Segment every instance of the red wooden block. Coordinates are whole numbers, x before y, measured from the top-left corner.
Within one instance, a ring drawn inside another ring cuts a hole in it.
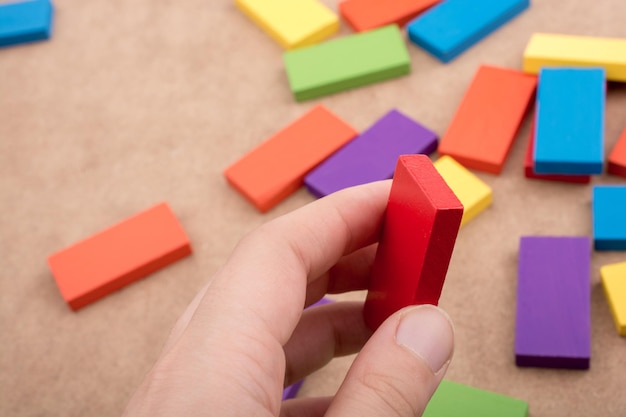
[[[369,286],[369,290],[364,309],[364,317],[367,325],[374,330],[388,317],[396,311],[406,306],[414,304],[438,304],[448,267],[463,214],[463,206],[434,167],[430,159],[424,155],[404,155],[399,158],[396,168],[389,198],[381,237],[372,270]]]
[[[569,175],[547,174],[536,174],[534,171],[534,165],[533,158],[535,135],[535,125],[534,120],[532,121],[524,162],[524,168],[525,178],[534,179],[565,182],[581,184],[588,184],[592,178],[588,175]]]
[[[342,16],[353,29],[358,32],[369,30],[391,24],[396,24],[402,27],[419,14],[428,8],[439,2],[441,0],[396,0],[392,1],[386,0],[347,0],[339,3],[339,10]]]
[[[625,128],[611,152],[608,161],[608,172],[615,175],[626,177],[626,128]]]
[[[481,66],[474,77],[459,106],[447,131],[439,144],[439,154],[449,155],[466,167],[499,175],[502,170],[518,130],[536,90],[537,78],[516,70],[487,66]]]
[[[48,259],[48,263],[62,296],[73,310],[79,309],[191,253],[189,239],[169,207],[166,203],[161,203],[128,219],[52,255]]]

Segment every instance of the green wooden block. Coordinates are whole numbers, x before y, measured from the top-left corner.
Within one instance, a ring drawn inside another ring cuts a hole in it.
[[[291,89],[297,101],[302,101],[373,83],[408,74],[410,70],[410,58],[403,38],[397,25],[390,25],[375,30],[347,36],[311,46],[289,51],[284,54],[284,62]]]
[[[441,383],[425,410],[423,417],[528,417],[528,406],[527,402],[517,399],[499,394],[444,380]]]

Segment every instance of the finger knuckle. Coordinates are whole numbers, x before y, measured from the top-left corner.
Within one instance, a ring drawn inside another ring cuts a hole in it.
[[[384,415],[388,417],[398,417],[419,416],[422,408],[419,403],[419,397],[415,391],[411,389],[407,389],[407,383],[397,376],[388,374],[374,373],[367,373],[362,378],[362,384],[367,389],[369,397],[374,396],[377,404],[384,408]]]

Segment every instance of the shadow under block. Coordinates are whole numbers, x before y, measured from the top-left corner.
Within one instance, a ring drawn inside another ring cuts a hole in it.
[[[537,80],[535,76],[530,76],[516,70],[482,65],[477,71],[440,143],[438,150],[441,155],[449,155],[466,167],[499,175],[503,168],[518,131],[535,93]]]
[[[626,129],[624,129],[619,138],[617,142],[613,148],[608,158],[608,172],[615,175],[626,177]]]
[[[598,185],[593,187],[592,207],[594,248],[597,250],[626,250],[626,186],[620,185]]]
[[[357,136],[357,131],[345,122],[321,105],[317,105],[302,116],[263,142],[226,169],[224,174],[229,183],[252,203],[261,212],[267,211],[298,189],[303,183],[304,177],[314,168],[336,151]]]
[[[601,274],[601,279],[604,290],[618,333],[622,336],[626,336],[626,262],[604,265],[600,270]]]
[[[535,131],[534,127],[535,125],[533,120],[527,145],[524,161],[524,173],[526,178],[533,179],[552,181],[565,182],[579,184],[589,184],[592,178],[588,175],[579,175],[539,174],[535,173],[533,160],[534,146],[535,139],[534,138]]]
[[[381,118],[363,133],[340,149],[305,177],[305,184],[310,192],[317,197],[322,197],[342,189],[353,186],[392,178],[397,161],[400,156],[406,154],[431,154],[437,147],[437,134],[428,129],[400,112],[394,109]]]
[[[571,237],[527,236],[520,239],[518,271],[517,304],[515,339],[515,349],[516,365],[521,366],[578,369],[589,369],[591,353],[590,306],[590,273],[591,251],[589,237]]]
[[[49,39],[51,35],[53,16],[54,12],[52,3],[48,0],[29,0],[27,1],[13,2],[0,4],[0,47],[29,42]]]
[[[336,14],[318,0],[234,0],[240,10],[280,44],[284,49],[292,49],[309,45],[322,41],[337,32],[339,28],[339,19]]]
[[[513,18],[530,6],[530,0],[447,0],[438,4],[416,18],[407,25],[409,39],[444,63],[449,62]]]
[[[360,32],[369,30],[394,23],[400,26],[404,26],[417,15],[440,1],[441,0],[396,0],[392,1],[384,0],[347,0],[339,3],[339,11],[343,18],[355,31]]]
[[[403,307],[415,304],[430,304],[437,305],[441,293],[463,214],[463,206],[456,196],[436,170],[428,156],[422,155],[404,155],[399,158],[393,180],[379,243],[372,269],[368,292],[364,307],[364,318],[367,325],[373,330],[392,314]]]
[[[533,158],[535,172],[539,174],[570,174],[581,175],[602,174],[604,167],[604,122],[606,87],[604,69],[560,68],[545,68],[540,71],[537,98],[535,132],[535,146]]]
[[[423,417],[528,417],[528,403],[522,400],[446,380],[443,380],[433,395],[424,412]]]
[[[523,59],[524,72],[537,74],[542,67],[601,67],[605,69],[607,80],[612,81],[626,82],[626,39],[614,38],[607,38],[538,33],[532,35],[525,49]]]
[[[410,58],[400,31],[397,25],[391,25],[363,33],[350,35],[328,41],[320,44],[285,52],[283,57],[290,87],[297,101],[301,101],[323,96],[404,75],[410,73]]]
[[[463,205],[464,210],[461,227],[492,204],[493,198],[492,189],[475,175],[449,156],[443,156],[434,162],[434,166]]]
[[[79,309],[190,254],[191,248],[188,237],[168,205],[161,203],[52,255],[48,259],[48,263],[60,292],[65,300],[73,310]]]

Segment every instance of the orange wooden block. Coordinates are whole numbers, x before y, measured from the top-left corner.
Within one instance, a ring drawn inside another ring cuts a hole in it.
[[[386,0],[347,0],[339,3],[339,9],[340,13],[344,19],[355,31],[360,32],[395,23],[402,27],[419,14],[440,1],[441,0],[396,0],[392,1]]]
[[[231,185],[247,198],[259,211],[264,212],[270,209],[299,188],[303,183],[304,177],[314,168],[342,146],[358,135],[357,131],[323,106],[318,105],[289,125],[269,138],[225,170],[224,174]]]
[[[501,172],[522,121],[536,90],[537,78],[516,70],[487,66],[481,66],[475,75],[447,131],[439,144],[439,154],[449,155],[468,168],[497,174]]]
[[[48,259],[48,263],[62,296],[73,310],[79,309],[165,266],[190,254],[191,249],[187,235],[166,203],[161,203],[111,227],[52,255]]]
[[[612,174],[621,176],[626,177],[626,128],[625,128],[611,152],[608,161],[608,172]]]

